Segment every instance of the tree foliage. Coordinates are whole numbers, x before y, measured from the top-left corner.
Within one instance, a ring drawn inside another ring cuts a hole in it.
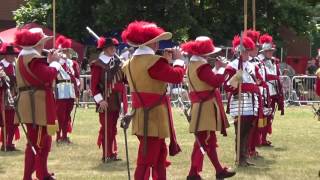
[[[57,30],[62,33],[79,40],[82,41],[89,36],[85,30],[85,26],[90,26],[100,34],[108,32],[110,36],[119,32],[130,22],[134,20],[145,20],[157,22],[157,24],[174,33],[174,40],[179,41],[183,41],[201,35],[207,35],[213,37],[217,44],[225,44],[229,42],[235,34],[239,33],[243,28],[243,0],[159,0],[155,1],[145,0],[57,0]],[[308,36],[314,34],[316,25],[312,18],[318,13],[314,11],[314,7],[320,4],[315,0],[270,0],[260,1],[256,0],[256,5],[257,29],[263,32],[267,32],[275,36],[275,40],[281,40],[278,33],[279,27],[283,26],[292,28],[296,33]],[[51,9],[43,8],[44,4],[49,4],[53,0],[29,0],[26,6],[19,8],[22,9],[29,7],[30,10],[19,11],[26,12],[14,15],[18,24],[26,23],[30,19],[36,19],[35,22],[43,22],[45,19],[50,27],[52,24],[52,16]],[[248,26],[252,25],[251,1],[249,0],[248,9]],[[43,11],[47,10],[47,19],[44,18],[44,13],[35,13],[41,7]]]
[[[48,12],[51,8],[51,5],[49,4],[44,3],[40,3],[37,1],[29,1],[25,0],[26,2],[26,4],[22,6],[21,6],[15,11],[13,11],[14,18],[15,22],[16,20],[17,26],[21,26],[28,23],[35,22],[33,23],[38,23],[43,25],[47,25],[47,22]]]

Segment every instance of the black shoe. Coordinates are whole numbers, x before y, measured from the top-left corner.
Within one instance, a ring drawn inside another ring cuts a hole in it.
[[[44,180],[56,180],[56,176],[55,178],[54,173],[51,173],[50,175],[44,178]]]
[[[223,168],[225,169],[221,172],[217,174],[216,173],[216,178],[217,180],[231,177],[235,175],[237,173],[230,168]]]
[[[102,157],[102,159],[101,159],[103,163],[107,163],[106,164],[110,163],[114,161],[111,157]]]
[[[247,160],[240,160],[239,166],[242,167],[256,166],[255,165],[255,164],[251,162],[250,162]]]
[[[122,161],[122,159],[117,157],[118,156],[114,155],[110,157],[110,160],[113,161]]]
[[[191,176],[187,176],[187,180],[202,180],[201,176],[199,175],[195,175]]]
[[[263,143],[260,145],[263,147],[273,147],[272,142],[271,141],[267,141]]]
[[[7,151],[12,151],[10,152],[14,151],[18,151],[15,147],[15,145],[13,144],[7,146]]]
[[[67,138],[59,138],[61,139],[57,140],[57,144],[69,144],[73,143],[71,142],[69,137],[65,137]]]

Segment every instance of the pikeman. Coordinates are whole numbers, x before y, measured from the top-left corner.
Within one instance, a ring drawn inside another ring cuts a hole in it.
[[[261,54],[258,56],[264,64],[265,66],[265,70],[266,82],[270,96],[270,105],[272,109],[272,111],[268,117],[267,119],[267,123],[266,127],[263,128],[261,136],[261,145],[264,146],[272,146],[270,141],[267,140],[267,134],[271,134],[272,132],[272,124],[274,117],[274,116],[276,109],[276,103],[278,106],[278,110],[282,111],[281,112],[281,115],[284,115],[284,99],[282,87],[282,84],[280,80],[280,66],[278,60],[272,55],[275,51],[275,44],[273,43],[273,39],[270,35],[266,34],[265,34],[260,37],[259,42],[261,45],[261,51],[260,49]]]
[[[0,124],[2,128],[1,131],[2,142],[1,151],[15,151],[16,149],[13,143],[14,135],[17,141],[20,137],[18,125],[14,124],[14,113],[15,115],[14,106],[14,99],[17,93],[16,88],[15,66],[15,62],[16,58],[20,51],[11,44],[3,43],[0,51],[0,55],[5,56],[0,62],[0,84],[1,114],[2,114]]]
[[[72,129],[71,124],[71,114],[74,104],[75,100],[79,95],[79,90],[80,82],[79,78],[80,74],[78,62],[71,60],[71,50],[72,40],[67,38],[63,36],[59,36],[56,40],[55,46],[56,49],[60,50],[62,56],[59,61],[59,62],[63,68],[60,69],[56,82],[55,95],[56,100],[57,116],[59,124],[59,131],[57,132],[56,143],[66,143],[68,144],[71,143],[67,133],[71,133]]]
[[[265,65],[261,59],[259,59],[258,55],[260,44],[259,45],[259,40],[260,32],[255,30],[247,30],[246,32],[245,30],[245,35],[251,39],[255,44],[255,48],[250,52],[250,62],[256,65],[260,74],[262,78],[262,81],[259,88],[262,96],[263,114],[263,121],[258,122],[257,120],[253,121],[253,127],[250,132],[249,136],[248,145],[248,153],[250,157],[257,158],[261,157],[257,151],[256,152],[256,147],[260,145],[261,144],[260,139],[262,128],[266,126],[267,119],[266,121],[267,116],[269,116],[272,110],[270,107],[270,101],[268,87],[266,83],[266,80]]]
[[[55,180],[54,174],[48,172],[47,163],[48,157],[51,147],[52,140],[51,136],[55,134],[58,129],[58,124],[56,121],[56,107],[53,90],[53,84],[62,66],[58,62],[59,58],[58,51],[50,51],[47,57],[42,56],[41,53],[46,42],[53,37],[44,34],[42,28],[33,28],[31,29],[22,29],[18,31],[15,36],[15,44],[19,45],[22,49],[18,57],[16,69],[16,75],[18,92],[15,121],[17,123],[22,123],[26,125],[28,142],[26,146],[25,155],[24,175],[23,180],[31,180],[33,172],[36,171],[36,175],[39,180]]]
[[[99,147],[102,145],[102,161],[106,163],[114,161],[119,161],[117,150],[116,133],[117,135],[117,123],[119,116],[121,108],[121,103],[123,103],[123,110],[125,114],[127,110],[127,100],[126,95],[125,86],[123,82],[123,74],[120,65],[121,61],[117,55],[115,55],[117,47],[119,43],[115,38],[108,38],[100,37],[97,43],[97,48],[100,53],[98,59],[91,62],[91,88],[92,94],[97,105],[97,111],[99,112],[99,116],[100,128],[97,143]],[[107,112],[107,115],[104,113]]]
[[[253,125],[253,121],[263,120],[263,117],[261,96],[259,88],[260,83],[262,82],[262,78],[258,71],[258,69],[253,63],[249,62],[250,53],[255,47],[255,43],[249,38],[245,36],[241,37],[235,35],[233,42],[233,46],[234,52],[238,54],[238,57],[228,64],[225,70],[225,74],[229,76],[225,84],[225,90],[230,92],[231,94],[230,104],[228,104],[230,110],[230,114],[235,120],[236,143],[239,137],[240,139],[240,145],[239,150],[236,146],[236,151],[239,159],[238,166],[244,166],[255,165],[248,161],[248,143],[249,133]],[[241,94],[238,94],[239,92],[238,86],[241,82]],[[240,132],[238,132],[238,125],[240,119]],[[241,109],[239,110],[239,104]],[[240,137],[237,135],[240,134]]]
[[[195,141],[191,158],[191,166],[187,180],[200,180],[202,179],[199,173],[202,171],[204,154],[200,151],[202,147],[208,156],[216,171],[216,178],[221,179],[234,176],[236,174],[230,168],[222,166],[219,161],[217,151],[216,152],[217,144],[216,131],[220,131],[226,137],[226,129],[229,125],[225,114],[219,89],[223,84],[225,80],[224,67],[215,67],[215,74],[212,70],[212,66],[208,62],[209,56],[218,52],[222,49],[214,46],[212,41],[209,37],[201,36],[194,41],[190,41],[182,44],[182,50],[190,55],[192,55],[188,67],[187,73],[189,88],[190,89],[189,96],[192,105],[191,108],[191,120],[189,129],[190,133],[194,133],[196,139]]]
[[[139,147],[137,160],[137,164],[134,176],[135,180],[149,179],[151,170],[153,179],[166,179],[166,168],[171,164],[167,160],[168,149],[164,139],[170,136],[169,154],[173,156],[177,154],[180,150],[175,138],[175,134],[174,130],[172,117],[168,108],[171,105],[166,96],[166,92],[168,83],[172,83],[177,84],[182,82],[185,71],[180,49],[174,48],[164,52],[162,57],[154,54],[159,48],[159,41],[171,39],[172,35],[170,32],[166,32],[154,23],[142,21],[136,21],[129,24],[122,33],[122,37],[123,41],[134,47],[138,47],[130,60],[126,61],[123,67],[131,92],[132,101],[132,105],[134,112],[132,115],[132,133],[137,136],[139,143]],[[171,55],[173,60],[173,68],[169,63]],[[127,121],[125,127],[128,126],[129,121]]]

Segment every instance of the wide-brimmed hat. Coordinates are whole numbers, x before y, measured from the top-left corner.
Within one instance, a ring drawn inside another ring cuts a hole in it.
[[[181,45],[182,50],[190,55],[204,56],[208,56],[216,53],[221,51],[221,48],[215,47],[212,39],[206,36],[199,36],[193,41],[189,41]]]
[[[274,45],[272,36],[269,35],[269,34],[265,34],[261,36],[259,40],[259,42],[261,45],[261,50],[258,52],[270,51],[274,51],[275,49],[275,45]]]
[[[123,41],[134,47],[144,46],[150,44],[164,40],[168,40],[172,38],[172,33],[168,32],[166,32],[160,27],[159,27],[154,23],[143,21],[135,21],[131,23],[127,26],[127,27],[122,33],[122,37]]]
[[[115,38],[111,38],[99,37],[99,38],[97,42],[97,49],[101,50],[105,48],[107,48],[113,46],[117,46],[119,45],[119,41]]]
[[[2,43],[1,46],[0,51],[0,55],[18,55],[19,53],[19,49],[15,47],[11,44],[6,43]]]
[[[15,35],[15,39],[14,43],[24,49],[31,49],[39,45],[40,44],[44,43],[54,37],[50,36],[48,36],[43,32],[42,28],[32,28],[30,29],[22,29],[17,31]]]

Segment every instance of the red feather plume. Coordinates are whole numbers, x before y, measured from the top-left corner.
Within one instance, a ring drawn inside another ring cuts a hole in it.
[[[117,46],[118,44],[119,46],[119,42],[116,38],[112,38],[112,40],[113,44]]]
[[[104,37],[99,37],[97,44],[97,48],[103,48],[105,46],[106,40]]]
[[[20,29],[22,30],[18,30],[15,34],[15,38],[14,43],[15,45],[24,46],[32,46],[36,44],[43,38],[43,34],[39,33],[33,33],[31,32],[27,29]]]
[[[272,45],[273,40],[272,36],[269,35],[269,34],[265,34],[261,36],[259,40],[259,43],[262,44],[267,43],[271,43]]]
[[[214,48],[213,41],[210,39],[202,41],[195,40],[197,41],[190,41],[185,43],[181,45],[182,50],[188,53],[188,54],[195,55],[204,55],[210,53],[214,51]]]
[[[257,43],[259,39],[260,33],[259,31],[249,29],[249,31],[248,29],[245,33],[246,36],[250,38],[253,42]]]
[[[243,38],[243,45],[245,49],[253,49],[255,48],[255,44],[249,37],[245,36]],[[232,43],[234,51],[240,44],[240,36],[238,35],[236,35],[233,40]]]
[[[164,30],[156,25],[155,23],[152,23],[144,21],[135,21],[131,23],[127,26],[127,27],[122,33],[121,37],[124,42],[129,42],[127,41],[137,44],[142,44],[158,36],[164,32]]]
[[[66,36],[61,35],[56,39],[55,44],[55,48],[71,48],[72,44],[72,40],[65,37]]]

